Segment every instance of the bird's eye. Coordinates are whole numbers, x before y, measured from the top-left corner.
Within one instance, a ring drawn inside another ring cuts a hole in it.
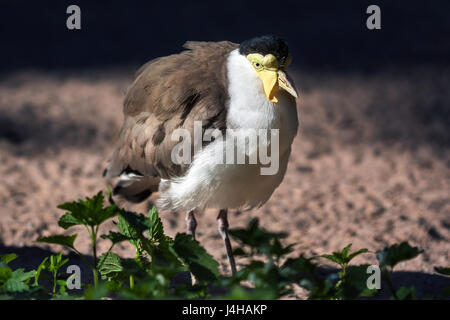
[[[263,68],[262,67],[261,63],[257,62],[254,62],[254,67],[257,69]]]

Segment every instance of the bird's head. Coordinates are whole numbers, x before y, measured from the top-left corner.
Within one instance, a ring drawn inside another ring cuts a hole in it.
[[[269,101],[276,103],[278,103],[277,94],[280,90],[284,90],[296,98],[297,98],[297,93],[291,81],[288,80],[286,70],[291,60],[291,56],[287,45],[285,41],[274,36],[261,36],[242,42],[240,45],[239,50],[240,54],[245,56],[255,71],[262,82],[264,91]]]

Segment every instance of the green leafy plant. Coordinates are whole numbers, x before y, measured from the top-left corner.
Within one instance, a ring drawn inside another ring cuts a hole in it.
[[[355,299],[374,296],[378,291],[367,287],[367,265],[350,265],[354,258],[369,251],[365,248],[351,252],[351,244],[339,251],[319,256],[339,265],[339,269],[323,273],[317,262],[317,256],[308,257],[304,254],[293,255],[294,244],[284,244],[286,234],[271,232],[260,227],[258,219],[254,219],[244,228],[230,230],[230,234],[240,245],[233,250],[236,257],[242,259],[238,273],[231,276],[220,275],[219,264],[192,236],[180,232],[173,239],[165,234],[162,222],[155,207],[144,214],[129,211],[116,206],[109,192],[107,205],[103,194],[99,192],[91,198],[62,204],[58,207],[66,211],[57,224],[66,230],[77,225],[85,226],[91,241],[92,263],[78,251],[75,244],[78,234],[52,236],[39,238],[39,242],[62,245],[78,254],[93,271],[93,283],[84,284],[82,290],[74,292],[67,290],[67,284],[71,277],[65,279],[60,269],[69,262],[59,253],[46,257],[36,269],[26,272],[21,268],[13,270],[8,264],[18,257],[12,253],[0,256],[0,298],[9,299],[216,299],[277,299],[292,294],[295,286],[304,287],[308,292],[308,299]],[[395,265],[416,257],[421,251],[405,242],[388,247],[376,253],[384,280],[391,291],[394,299],[418,299],[417,290],[412,286],[394,289],[391,278]],[[123,258],[112,250],[120,242],[129,242],[135,249],[135,258]],[[100,235],[99,226],[112,218],[116,229]],[[100,238],[110,241],[109,249],[100,255],[97,251],[97,243]],[[449,276],[449,268],[437,267],[436,272]],[[51,280],[48,284],[40,280],[46,276]],[[34,284],[29,283],[34,277]],[[444,290],[442,296],[448,293]]]
[[[30,287],[29,282],[34,277],[36,272],[33,270],[26,273],[22,267],[13,271],[8,265],[8,263],[16,259],[18,255],[11,253],[0,256],[0,299],[8,299],[12,297],[20,297],[25,291],[30,291]]]
[[[366,287],[367,271],[368,265],[362,265],[348,269],[350,261],[359,255],[368,252],[368,249],[364,248],[351,253],[350,252],[352,245],[351,243],[340,251],[334,252],[331,254],[324,254],[320,256],[338,264],[342,270],[338,272],[339,280],[336,282],[335,287],[334,298],[348,299],[352,299],[360,297],[366,297],[374,295],[376,292],[375,288],[371,290]]]
[[[341,286],[344,280],[347,273],[347,268],[349,264],[350,261],[357,256],[368,251],[368,249],[364,248],[350,254],[349,253],[349,252],[352,245],[351,243],[348,245],[340,251],[338,252],[334,252],[330,255],[328,254],[324,254],[320,256],[323,257],[338,264],[339,264],[342,269],[343,270],[339,273],[340,279],[340,280],[337,285],[338,287]]]
[[[67,211],[59,220],[58,225],[64,229],[79,225],[84,226],[90,236],[93,259],[93,263],[86,262],[90,267],[93,273],[94,283],[97,286],[98,279],[97,260],[98,262],[97,249],[98,233],[100,225],[107,220],[117,215],[120,210],[115,204],[104,207],[104,197],[102,192],[98,192],[94,197],[62,204],[57,207]],[[55,235],[47,237],[42,237],[37,240],[38,242],[42,242],[62,245],[74,251],[84,260],[83,256],[74,246],[74,242],[78,234],[74,234],[69,236],[65,235]]]
[[[392,298],[397,300],[412,299],[417,299],[417,294],[415,288],[400,288],[397,292],[395,289],[392,282],[392,273],[395,266],[401,262],[407,261],[412,259],[418,256],[422,251],[415,247],[410,246],[407,242],[401,242],[403,243],[393,245],[386,248],[376,253],[379,263],[383,279],[387,285],[392,294]]]
[[[52,279],[53,283],[52,290],[54,296],[56,292],[57,285],[59,285],[59,291],[62,295],[66,293],[66,280],[58,279],[59,272],[61,267],[67,263],[69,259],[62,259],[62,253],[48,257],[43,260],[37,269],[34,276],[35,279],[34,286],[38,286],[39,277],[42,275],[42,271],[46,271],[51,274]]]

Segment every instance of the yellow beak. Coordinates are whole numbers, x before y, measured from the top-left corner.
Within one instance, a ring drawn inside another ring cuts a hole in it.
[[[274,102],[278,102],[278,100],[274,95],[276,87],[278,80],[277,72],[265,69],[261,70],[263,71],[258,72],[258,77],[262,80],[263,84],[264,91],[269,101]]]
[[[262,80],[263,84],[264,91],[269,101],[276,103],[279,102],[275,95],[278,88],[281,88],[285,90],[289,93],[296,98],[298,97],[297,93],[295,89],[288,80],[286,75],[283,71],[279,70],[272,70],[264,69],[257,73],[259,77]]]
[[[285,90],[294,97],[298,99],[298,95],[295,89],[295,88],[287,78],[287,76],[283,71],[279,70],[278,71],[278,86]]]

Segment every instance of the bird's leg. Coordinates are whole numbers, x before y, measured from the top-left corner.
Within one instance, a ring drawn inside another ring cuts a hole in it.
[[[228,236],[228,226],[229,226],[227,218],[227,211],[228,210],[224,209],[222,211],[221,209],[217,218],[218,224],[218,229],[221,236],[224,241],[228,258],[230,265],[233,276],[236,272],[236,266],[234,258],[232,251],[231,243]]]
[[[194,215],[195,211],[194,210],[187,212],[186,218],[187,234],[192,235],[195,240],[195,231],[197,226],[197,222]]]

